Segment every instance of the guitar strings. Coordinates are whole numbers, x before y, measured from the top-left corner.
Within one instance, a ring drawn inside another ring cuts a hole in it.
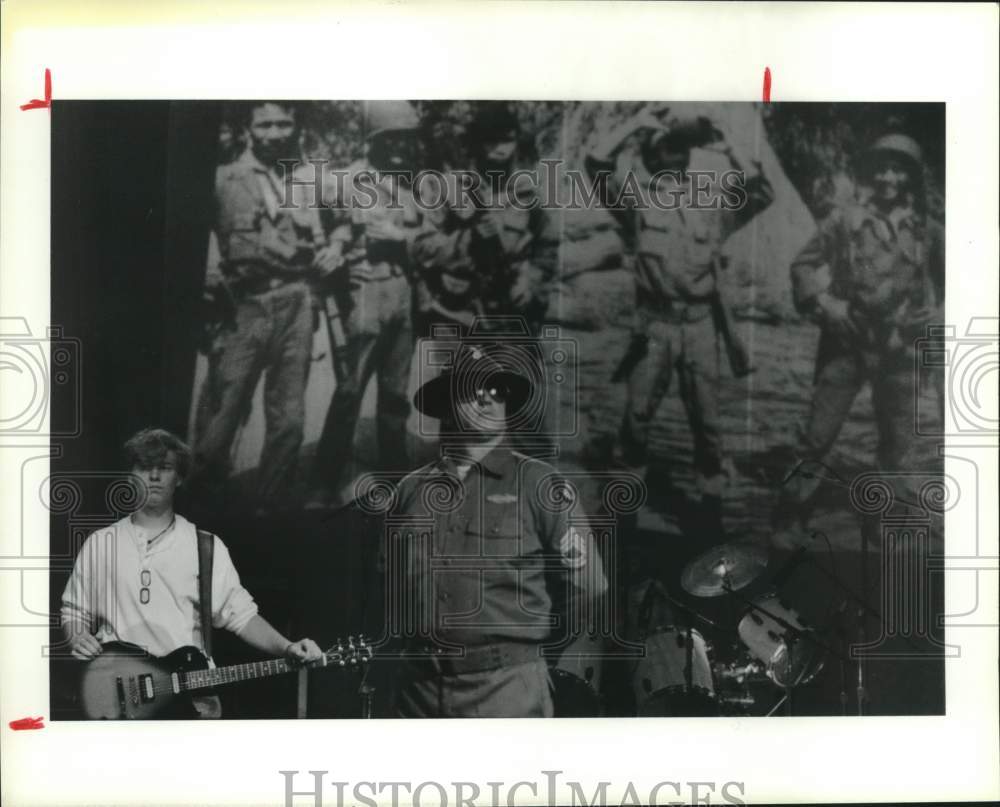
[[[272,659],[267,661],[249,662],[245,664],[228,666],[223,668],[196,670],[181,673],[177,675],[187,677],[200,672],[211,673],[216,675],[225,670],[234,670],[238,668],[261,668],[265,665],[277,663],[285,666],[285,669],[276,670],[246,677],[228,677],[224,674],[220,676],[220,680],[216,680],[209,683],[191,685],[185,681],[181,681],[179,692],[195,692],[216,686],[245,681],[255,680],[272,675],[286,674],[301,668],[292,666],[289,661],[282,659]],[[165,694],[180,694],[175,692],[171,676],[158,676],[153,678],[153,696]],[[304,665],[305,669],[318,668],[324,666],[337,665],[342,661],[346,661],[345,657],[339,654],[326,653],[326,665],[318,665],[318,660]],[[144,689],[140,683],[139,688]],[[355,661],[359,656],[355,655]]]

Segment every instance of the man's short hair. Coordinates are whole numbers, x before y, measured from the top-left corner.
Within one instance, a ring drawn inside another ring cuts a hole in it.
[[[301,103],[283,100],[260,100],[258,101],[248,101],[243,103],[239,116],[243,126],[249,127],[252,121],[254,110],[267,105],[275,105],[291,113],[297,127],[301,124]]]
[[[166,430],[158,428],[145,428],[133,435],[124,445],[124,450],[128,468],[138,467],[143,468],[151,467],[162,461],[170,450],[176,454],[178,475],[183,479],[187,476],[191,462],[191,449],[180,437]]]

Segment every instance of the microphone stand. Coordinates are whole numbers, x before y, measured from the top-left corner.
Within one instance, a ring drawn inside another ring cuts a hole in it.
[[[844,489],[850,490],[851,486],[826,464],[816,460],[802,460],[782,479],[782,487],[798,474],[828,482]],[[868,615],[874,616],[884,628],[884,621],[881,615],[820,565],[814,563],[858,604],[856,630],[859,645],[864,646],[867,638],[866,619]],[[867,599],[869,591],[869,580],[868,557],[872,519],[861,517],[861,573],[862,591]],[[857,661],[856,703],[858,716],[866,715],[868,705],[866,659],[860,654]],[[831,476],[800,470],[807,462],[819,465],[830,472]],[[926,512],[927,508],[894,493],[894,499],[900,503]],[[903,637],[912,648],[916,649],[915,643],[908,637]],[[846,691],[842,691],[842,699],[846,701]],[[843,655],[837,654],[843,662]],[[843,709],[846,715],[846,702]]]
[[[844,623],[844,614],[848,602],[844,600],[836,612],[835,619],[836,631],[843,654],[839,662],[840,674],[840,686],[839,699],[842,716],[847,716],[848,712],[847,679],[849,675],[848,670],[849,664],[848,660],[847,639],[846,629]]]
[[[805,630],[794,625],[755,602],[738,593],[732,586],[727,572],[723,574],[723,586],[727,593],[734,595],[751,609],[763,614],[785,629],[784,643],[788,653],[789,668],[794,669],[793,662],[796,642],[803,637],[832,656],[844,661],[844,655],[819,638],[815,631]],[[786,708],[786,715],[792,716],[792,690],[798,683],[802,676],[801,672],[794,681],[780,686],[785,690]]]
[[[866,660],[864,654],[859,654],[857,661],[857,684],[856,695],[858,716],[866,715],[868,697],[866,687]],[[861,561],[862,565],[861,574],[862,590],[866,596],[869,590],[868,575],[869,558],[868,553],[869,543],[870,519],[863,519],[861,526]],[[857,611],[857,628],[858,644],[863,647],[867,643],[866,628],[866,617],[869,610],[863,602]]]

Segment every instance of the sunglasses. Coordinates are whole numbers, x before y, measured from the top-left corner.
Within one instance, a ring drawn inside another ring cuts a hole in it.
[[[503,404],[507,402],[509,398],[509,391],[504,385],[487,385],[475,389],[464,391],[459,396],[459,402],[464,403],[470,403],[474,402],[480,405],[485,405],[491,402],[499,404]]]

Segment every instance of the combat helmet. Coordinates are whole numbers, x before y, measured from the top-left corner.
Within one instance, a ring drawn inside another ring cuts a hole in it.
[[[876,139],[862,155],[861,166],[866,173],[870,173],[879,158],[890,155],[899,158],[909,166],[915,181],[919,179],[923,170],[924,163],[922,150],[918,143],[910,136],[897,132],[890,132]]]
[[[416,110],[410,102],[397,100],[380,101],[366,101],[364,111],[366,138],[370,140],[388,132],[414,130],[420,126],[420,120]]]

